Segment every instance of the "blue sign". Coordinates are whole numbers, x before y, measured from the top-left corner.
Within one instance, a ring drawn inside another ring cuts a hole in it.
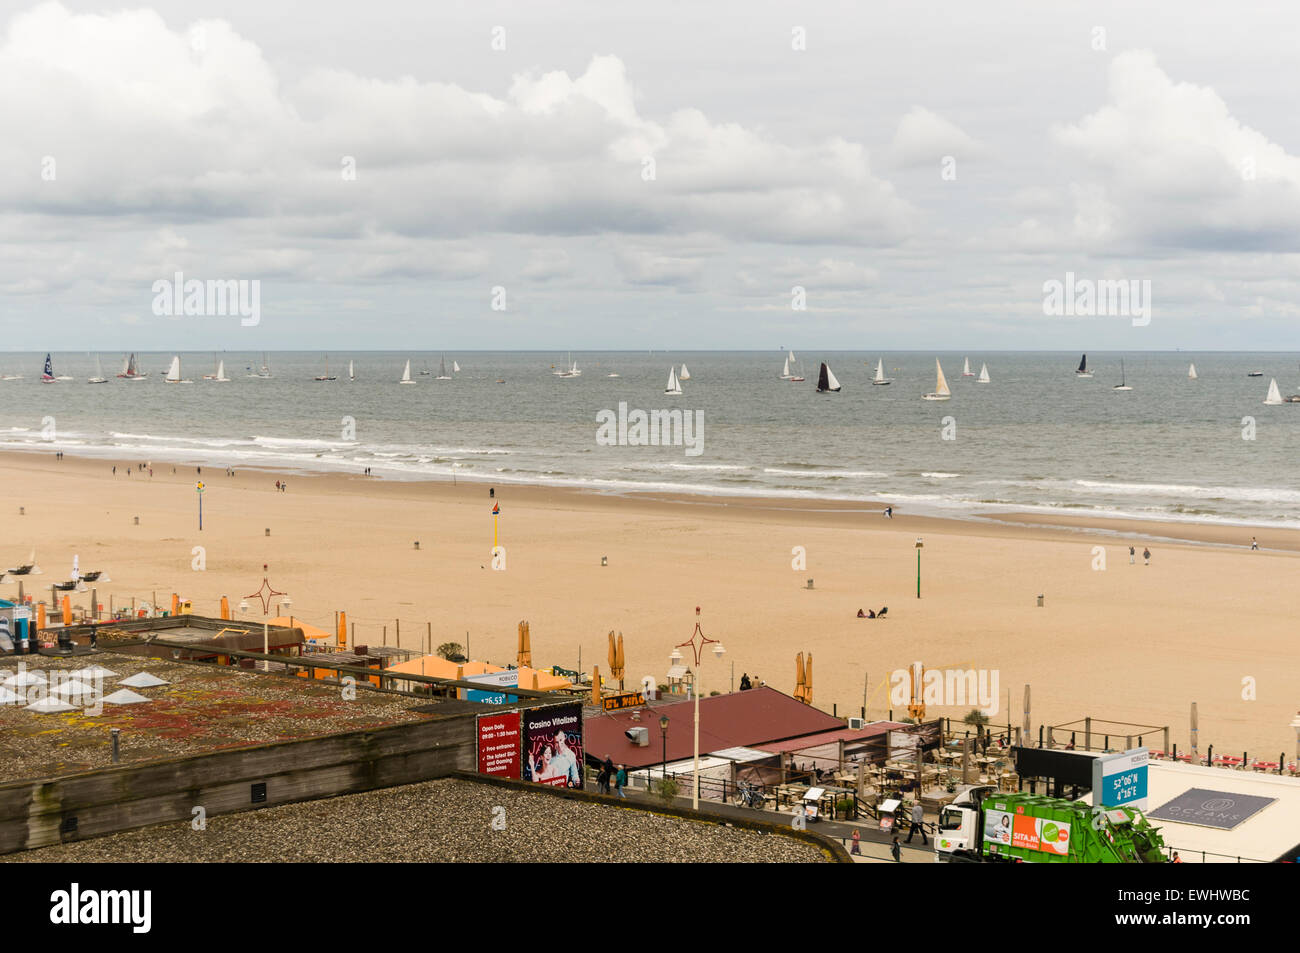
[[[1142,748],[1100,757],[1093,762],[1093,804],[1108,807],[1126,806],[1145,811],[1147,807],[1149,759],[1149,749]]]
[[[486,690],[466,689],[466,700],[490,704],[508,704],[517,701],[517,697],[501,691],[496,686],[518,686],[518,673],[515,669],[501,672],[466,677],[466,681],[480,682],[493,687]]]

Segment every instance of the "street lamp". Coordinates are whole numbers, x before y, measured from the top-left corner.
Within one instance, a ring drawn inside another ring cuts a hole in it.
[[[666,735],[669,722],[669,717],[665,715],[661,715],[659,722],[661,729],[663,748],[662,776],[666,781]]]
[[[921,551],[923,547],[923,542],[922,538],[918,537],[915,542],[915,546],[917,554],[917,598],[921,599]]]
[[[692,691],[695,696],[694,723],[693,809],[698,810],[700,785],[699,766],[700,695],[702,691],[702,652],[706,645],[712,645],[714,656],[720,659],[725,650],[718,640],[709,639],[702,631],[699,620],[701,609],[697,605],[696,610],[697,620],[694,631],[689,639],[676,647],[671,657],[676,667],[682,659],[682,654],[676,650],[686,646],[692,647],[695,660]],[[697,635],[700,641],[696,642]]]
[[[263,607],[264,623],[263,630],[264,639],[263,654],[269,656],[269,608],[272,597],[277,596],[285,597],[281,601],[282,606],[292,604],[287,594],[273,589],[270,585],[266,576],[267,564],[263,564],[264,576],[262,584],[257,591],[246,596],[240,601],[239,608],[241,613],[248,613],[250,606],[248,600],[254,597],[259,598]],[[263,671],[269,671],[269,658],[263,661]]]

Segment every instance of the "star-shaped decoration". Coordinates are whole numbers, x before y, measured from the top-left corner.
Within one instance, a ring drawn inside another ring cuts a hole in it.
[[[256,597],[260,600],[263,606],[264,615],[269,614],[269,606],[273,597],[287,595],[285,593],[275,590],[270,585],[265,574],[258,591],[243,597],[247,600]],[[264,564],[263,568],[265,573],[268,565]]]
[[[685,642],[678,644],[677,648],[688,646],[692,647],[696,666],[701,664],[701,655],[706,645],[711,644],[718,644],[718,640],[709,639],[702,631],[699,619],[701,609],[697,605],[696,610],[697,621],[691,637]],[[698,635],[699,640],[698,645],[696,639]]]

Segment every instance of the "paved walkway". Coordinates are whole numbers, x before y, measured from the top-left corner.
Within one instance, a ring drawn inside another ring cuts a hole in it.
[[[851,838],[853,830],[859,830],[861,855],[854,858],[855,862],[864,863],[894,862],[890,852],[891,835],[878,831],[874,819],[867,818],[860,823],[836,821],[816,821],[808,824],[808,829],[829,837],[841,840],[847,850],[851,850]],[[702,798],[700,804],[701,812],[720,817],[774,821],[784,816],[773,811],[760,811]],[[914,836],[911,844],[906,844],[906,833],[901,835],[903,863],[934,863],[933,834],[928,832],[930,839],[929,845],[922,844],[919,833]],[[628,800],[644,803],[654,803],[656,799],[648,795],[644,789],[628,788]],[[673,806],[690,809],[691,797],[677,797]]]

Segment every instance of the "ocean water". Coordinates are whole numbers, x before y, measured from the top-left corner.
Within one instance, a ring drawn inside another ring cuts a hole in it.
[[[359,351],[329,355],[334,382],[312,381],[325,364],[321,353],[272,352],[270,380],[247,377],[261,353],[224,352],[228,384],[200,380],[215,367],[212,353],[181,354],[183,372],[194,384],[169,385],[161,381],[172,354],[141,353],[145,382],[115,379],[123,355],[101,355],[108,384],[88,385],[95,358],[84,353],[54,354],[55,373],[75,379],[50,385],[39,383],[44,354],[0,354],[0,374],[23,374],[24,380],[0,381],[0,447],[129,460],[372,473],[386,479],[450,479],[583,487],[612,492],[655,491],[891,502],[900,512],[969,515],[1008,509],[1300,527],[1300,404],[1263,405],[1271,376],[1285,395],[1300,392],[1300,353],[1089,353],[1094,379],[1075,379],[1079,353],[798,352],[806,383],[781,381],[784,352],[575,352],[583,376],[564,380],[551,372],[565,365],[564,353],[478,352],[447,354],[463,368],[451,381],[436,381],[439,354]],[[703,439],[698,456],[681,446],[604,446],[597,443],[598,414],[618,411],[620,402],[639,411],[676,409],[703,414]],[[954,396],[944,403],[919,399],[935,385],[935,357],[941,360]],[[825,359],[843,387],[838,394],[816,394],[817,364]],[[691,375],[679,397],[663,394],[669,369],[686,363]],[[967,355],[976,374],[986,361],[993,381],[984,386],[960,375]],[[870,383],[878,357],[895,383],[881,388]],[[1116,393],[1122,356],[1132,391]],[[396,383],[409,357],[415,386]],[[346,381],[348,359],[355,362],[357,381]],[[1187,379],[1193,361],[1200,379]]]

